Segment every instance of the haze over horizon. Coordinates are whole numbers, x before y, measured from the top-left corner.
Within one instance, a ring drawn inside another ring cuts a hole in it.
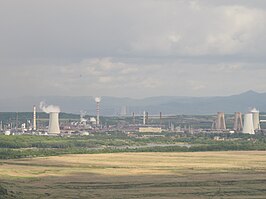
[[[229,97],[237,95],[251,94],[258,94],[258,95],[262,94],[266,94],[266,92],[259,92],[252,90],[248,90],[240,93],[235,93],[227,95],[215,95],[197,96],[192,96],[186,95],[188,96],[182,95],[184,96],[178,95],[162,95],[146,96],[142,97],[142,96],[137,97],[123,96],[117,96],[107,95],[100,96],[104,101],[105,97],[111,98],[124,99],[129,99],[140,100],[152,98],[172,98],[170,97],[177,98],[200,98],[225,97]],[[44,100],[44,102],[47,97],[49,98],[52,97],[71,97],[76,98],[89,97],[93,99],[93,101],[95,101],[94,98],[98,96],[89,95],[71,95],[73,96],[67,95],[26,95],[22,95],[17,97],[8,96],[10,97],[0,96],[0,100],[4,100],[13,99],[15,100],[21,98],[39,98]]]
[[[266,0],[171,0],[167,1],[157,0],[132,1],[128,0],[76,0],[48,0],[44,1],[28,0],[2,0],[0,4],[0,25],[1,29],[0,42],[0,80],[1,98],[6,98],[22,96],[106,96],[140,98],[156,96],[227,96],[241,93],[250,90],[262,93],[266,92],[266,60],[265,56],[266,50]]]

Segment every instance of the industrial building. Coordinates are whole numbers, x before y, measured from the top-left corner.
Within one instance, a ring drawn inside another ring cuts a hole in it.
[[[190,134],[205,133],[229,133],[240,132],[249,134],[253,134],[264,131],[260,129],[265,129],[265,124],[263,124],[266,115],[261,115],[261,121],[259,111],[254,108],[242,117],[242,112],[235,112],[234,115],[229,114],[225,117],[225,112],[217,112],[216,117],[212,115],[206,116],[200,116],[194,115],[190,116],[178,115],[165,115],[164,118],[161,111],[158,115],[149,114],[147,111],[139,110],[136,115],[133,111],[132,116],[124,117],[102,117],[100,122],[100,107],[101,97],[95,97],[94,100],[96,103],[96,117],[94,108],[91,115],[86,115],[86,112],[82,112],[80,116],[76,118],[74,117],[61,118],[60,122],[61,126],[59,124],[59,118],[60,108],[54,105],[46,106],[45,103],[40,103],[40,107],[43,112],[38,113],[35,104],[33,107],[32,112],[28,112],[26,117],[18,122],[18,117],[19,113],[13,113],[9,120],[5,119],[4,123],[0,120],[0,131],[9,135],[27,134],[40,135],[48,134],[51,135],[67,134],[80,135],[80,132],[96,133],[109,132],[133,132],[137,134],[139,133],[159,133],[166,132],[171,134],[178,133],[186,133]],[[49,114],[49,120],[47,113]]]
[[[140,127],[139,130],[140,133],[161,133],[162,132],[162,128],[160,127]]]

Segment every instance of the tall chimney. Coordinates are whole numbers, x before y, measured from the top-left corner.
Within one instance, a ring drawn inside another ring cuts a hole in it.
[[[143,125],[146,125],[146,111],[144,111],[143,114]]]
[[[100,122],[100,105],[101,97],[95,97],[96,107],[96,117],[97,115],[96,125],[99,126]]]
[[[160,112],[160,127],[162,124],[162,112]]]
[[[33,129],[35,132],[37,128],[36,121],[36,107],[34,104],[33,109]]]
[[[135,125],[135,115],[134,111],[132,115],[133,119],[133,125]]]
[[[145,118],[146,124],[148,124],[149,116],[148,117],[148,112],[146,112],[146,114]]]

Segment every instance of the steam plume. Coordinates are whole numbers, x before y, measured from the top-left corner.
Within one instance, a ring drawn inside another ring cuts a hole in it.
[[[48,105],[43,101],[41,101],[40,104],[40,106],[39,106],[42,111],[46,113],[56,112],[59,113],[60,111],[60,107],[58,106],[52,105]]]
[[[259,112],[259,109],[258,111],[255,107],[250,110],[251,113],[255,113]]]

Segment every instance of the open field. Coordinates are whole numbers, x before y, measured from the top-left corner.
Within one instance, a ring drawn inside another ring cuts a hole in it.
[[[8,190],[8,198],[232,198],[265,198],[266,192],[266,151],[236,151],[230,152],[158,153],[126,153],[104,154],[69,155],[27,159],[5,160],[0,160],[0,185]]]

